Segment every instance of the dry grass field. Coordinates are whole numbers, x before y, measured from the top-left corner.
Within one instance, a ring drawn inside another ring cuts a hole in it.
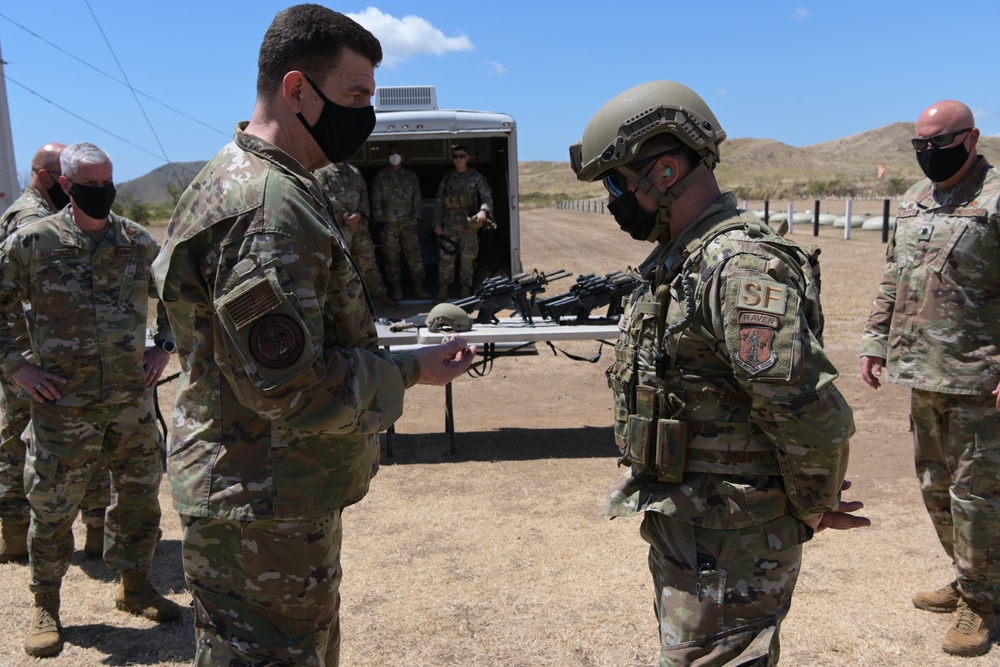
[[[499,358],[485,378],[462,377],[454,383],[457,454],[451,455],[443,429],[443,388],[416,387],[407,394],[404,417],[398,422],[392,459],[385,456],[368,498],[345,512],[342,663],[346,666],[479,667],[644,667],[656,664],[657,634],[645,549],[635,519],[609,521],[598,514],[604,490],[617,474],[611,427],[611,398],[603,374],[611,350],[596,364],[575,362],[539,344],[537,354]],[[855,230],[851,240],[828,226],[814,239],[810,228],[797,227],[792,237],[801,243],[821,245],[828,348],[841,373],[838,385],[854,408],[858,431],[852,442],[850,498],[865,501],[873,527],[846,532],[825,531],[808,543],[793,607],[782,630],[783,666],[1000,666],[1000,647],[977,659],[949,658],[938,648],[952,618],[915,610],[908,599],[914,590],[949,582],[953,574],[923,509],[912,470],[912,446],[907,427],[908,392],[894,385],[872,392],[858,378],[858,340],[882,266],[884,250],[879,233]],[[67,646],[58,658],[29,660],[20,649],[29,619],[28,569],[22,564],[0,565],[0,665],[68,667],[189,665],[194,652],[190,612],[181,622],[160,626],[113,611],[114,576],[78,551],[64,583],[62,618]],[[625,238],[608,216],[541,209],[521,213],[524,268],[600,273],[637,264],[651,247]],[[153,568],[156,581],[177,603],[188,603],[180,563],[180,530],[164,484],[164,534]],[[596,354],[597,341],[563,345],[577,354]],[[860,202],[854,211],[880,213],[881,202]],[[169,390],[161,390],[162,404],[170,406]]]

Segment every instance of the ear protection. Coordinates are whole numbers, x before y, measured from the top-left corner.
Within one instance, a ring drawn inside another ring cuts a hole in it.
[[[668,178],[672,176],[673,172],[672,168],[668,167],[665,167],[663,171],[663,176]]]

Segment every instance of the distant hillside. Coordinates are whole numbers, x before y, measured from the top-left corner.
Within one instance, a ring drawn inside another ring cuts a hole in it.
[[[914,122],[901,122],[833,141],[797,148],[769,139],[737,138],[722,143],[722,160],[717,169],[720,185],[746,199],[782,199],[812,197],[873,196],[900,193],[922,176],[909,142],[914,133]],[[604,197],[604,188],[599,184],[578,182],[567,162],[531,161],[519,163],[518,175],[521,205],[525,208],[549,206],[562,199],[580,199]],[[182,190],[203,166],[205,162],[186,162],[162,166],[140,178],[122,184],[121,188],[142,201],[153,203],[170,202],[172,185]],[[980,137],[979,152],[1000,166],[1000,137]],[[882,180],[877,180],[879,164],[886,168]]]

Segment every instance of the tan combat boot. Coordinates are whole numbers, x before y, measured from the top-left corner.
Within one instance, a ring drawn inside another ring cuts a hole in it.
[[[43,657],[54,656],[62,650],[63,642],[60,633],[59,613],[60,603],[59,591],[36,593],[31,627],[24,643],[24,649],[27,654],[34,657]]]
[[[86,538],[84,548],[85,555],[89,558],[102,558],[104,550],[104,526],[92,526],[88,525],[86,528]]]
[[[403,295],[401,285],[399,280],[394,280],[391,284],[391,298],[396,301],[401,300]]]
[[[958,604],[958,619],[954,628],[948,631],[942,644],[944,652],[954,655],[966,657],[979,656],[989,651],[991,643],[989,638],[995,622],[995,614],[992,604],[961,598]]]
[[[17,523],[4,520],[0,526],[0,563],[5,563],[28,559],[27,542],[29,522]]]
[[[914,606],[923,610],[939,613],[949,613],[955,611],[961,598],[957,585],[957,580],[950,583],[934,591],[926,592],[917,592],[912,598]]]
[[[117,609],[158,622],[163,622],[177,619],[180,615],[180,607],[175,603],[161,596],[155,589],[149,580],[146,567],[121,571],[121,581],[117,591],[115,600]]]
[[[447,301],[449,296],[447,283],[439,283],[439,288],[437,296],[437,302],[442,302]]]

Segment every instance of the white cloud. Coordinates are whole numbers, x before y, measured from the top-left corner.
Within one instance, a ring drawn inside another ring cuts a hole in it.
[[[721,88],[716,91],[716,95],[719,96],[726,96],[728,93],[727,89],[723,88]]]
[[[501,75],[505,75],[509,72],[508,68],[501,63],[494,61],[489,61],[490,68],[488,73],[491,74]]]
[[[443,32],[421,17],[410,15],[399,18],[385,13],[374,7],[368,7],[360,13],[346,14],[372,32],[380,40],[383,51],[383,62],[386,66],[391,67],[413,56],[426,54],[439,55],[454,51],[474,51],[475,47],[469,38],[463,35],[456,37],[446,37]]]
[[[811,16],[811,11],[805,8],[799,7],[793,11],[793,17],[797,20],[803,21],[807,19]]]

